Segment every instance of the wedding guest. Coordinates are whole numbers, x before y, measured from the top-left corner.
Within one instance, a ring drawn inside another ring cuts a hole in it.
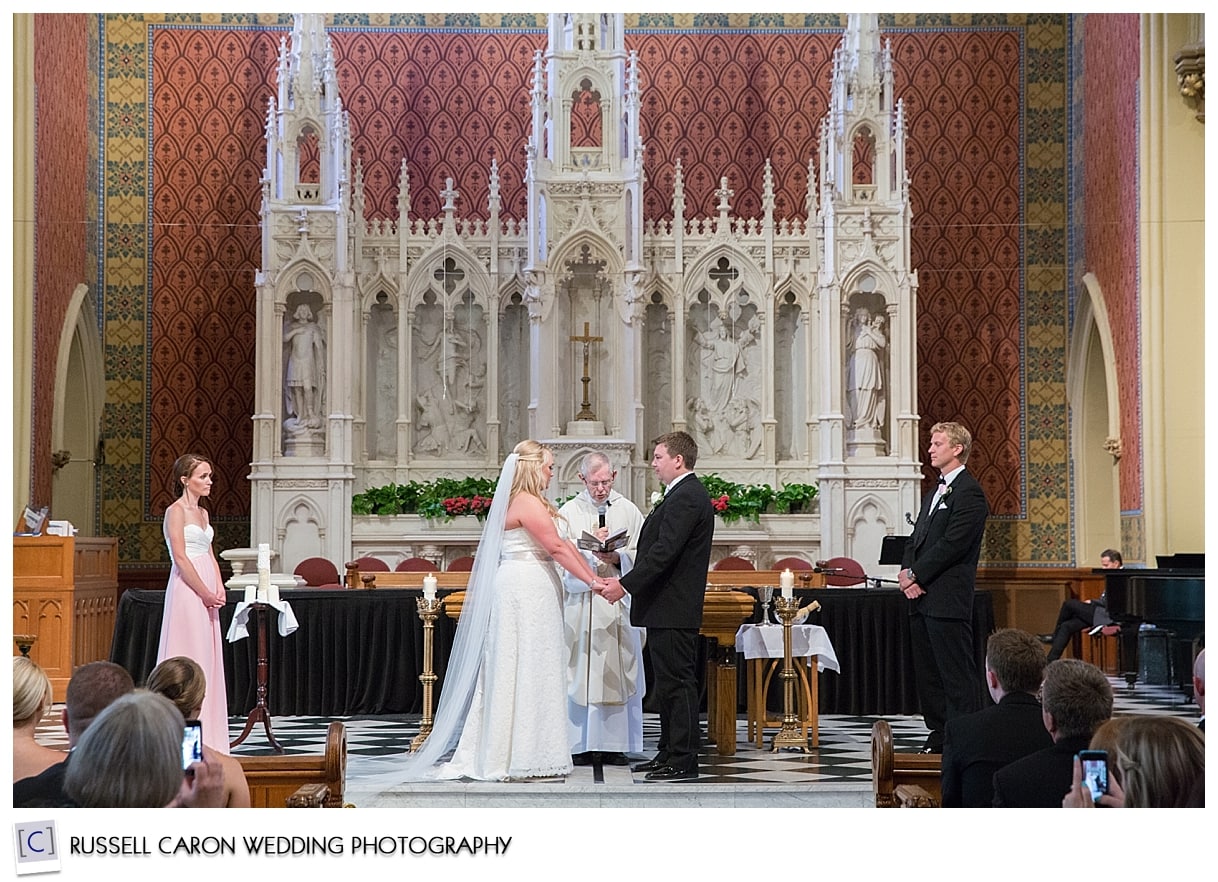
[[[182,767],[182,746],[184,721],[179,711],[163,696],[143,689],[114,700],[102,711],[80,739],[73,752],[73,760],[65,773],[64,792],[73,805],[82,807],[111,808],[206,807],[220,805],[223,792],[223,768],[205,762],[192,764],[186,771]]]
[[[122,696],[131,693],[135,687],[131,676],[123,667],[108,661],[98,661],[83,665],[74,672],[68,684],[62,716],[62,722],[68,737],[69,751],[61,761],[48,767],[39,774],[14,781],[14,807],[48,807],[69,804],[63,789],[65,773],[72,759],[72,750],[88,728],[105,707]]]
[[[162,695],[170,700],[186,720],[198,719],[206,693],[206,681],[202,669],[193,659],[179,656],[162,661],[150,672],[146,684],[148,690]],[[234,757],[219,753],[204,743],[203,750],[204,759],[209,763],[219,764],[224,770],[224,807],[248,808],[251,804],[247,780],[240,762]]]
[[[1065,600],[1060,609],[1053,635],[1041,635],[1041,640],[1052,644],[1048,657],[1050,661],[1060,658],[1073,635],[1083,630],[1111,625],[1111,620],[1106,607],[1106,597],[1102,595],[1098,600],[1079,600],[1072,597]],[[1114,549],[1106,549],[1100,555],[1100,566],[1104,569],[1116,569],[1123,567],[1123,559],[1121,553]]]
[[[53,700],[52,685],[44,670],[28,657],[16,655],[13,662],[13,781],[37,775],[49,767],[63,761],[66,755],[64,751],[51,748],[36,742],[36,729],[50,710]]]
[[[1108,792],[1100,796],[1098,805],[1110,807],[1153,808],[1203,808],[1205,803],[1205,741],[1201,730],[1178,717],[1138,715],[1113,719],[1096,730],[1090,749],[1107,750]],[[1084,786],[1080,760],[1076,755],[1073,761],[1071,788],[1062,801],[1062,807],[1091,807],[1095,805],[1088,787]]]
[[[1041,691],[1042,715],[1045,728],[1053,739],[1053,745],[1017,760],[999,770],[994,776],[994,807],[1053,808],[1060,806],[1064,794],[1070,789],[1072,760],[1079,750],[1086,748],[1097,729],[1112,716],[1113,696],[1107,677],[1097,667],[1076,659],[1059,659],[1046,665]]]
[[[212,464],[206,457],[191,453],[179,457],[173,467],[174,488],[178,497],[166,510],[162,529],[173,562],[166,591],[157,661],[177,656],[191,657],[199,664],[210,687],[199,715],[206,744],[219,753],[229,753],[228,715],[219,614],[226,602],[226,593],[212,543],[214,535],[207,510],[200,502],[211,493],[213,482]]]

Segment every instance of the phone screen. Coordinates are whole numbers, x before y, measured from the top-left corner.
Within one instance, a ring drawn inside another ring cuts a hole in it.
[[[186,721],[182,746],[182,752],[183,770],[188,769],[192,763],[202,761],[203,755],[202,730],[200,721]]]
[[[1098,802],[1100,796],[1108,792],[1108,776],[1106,752],[1102,751],[1082,751],[1080,755],[1082,769],[1083,781],[1090,791],[1093,801]]]

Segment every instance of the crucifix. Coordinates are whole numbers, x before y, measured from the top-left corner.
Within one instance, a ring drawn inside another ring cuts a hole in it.
[[[590,368],[589,361],[590,343],[603,341],[603,336],[590,336],[590,323],[585,321],[583,336],[572,336],[568,338],[573,342],[582,343],[583,353],[583,399],[580,412],[576,416],[576,421],[585,420],[595,421],[597,417],[591,409],[591,403],[589,399],[589,388],[591,379],[589,373]]]

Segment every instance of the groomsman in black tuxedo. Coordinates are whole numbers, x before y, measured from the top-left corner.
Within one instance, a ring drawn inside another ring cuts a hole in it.
[[[988,515],[988,504],[979,483],[965,468],[973,440],[970,432],[957,422],[942,422],[932,426],[929,452],[930,464],[939,474],[938,487],[924,498],[912,536],[907,543],[898,582],[909,603],[911,642],[919,702],[929,734],[923,752],[942,753],[946,720],[981,709],[980,680],[975,663],[972,632],[972,608],[976,574],[984,528]]]
[[[696,442],[686,432],[672,432],[655,439],[652,467],[665,489],[663,499],[655,506],[641,527],[634,569],[617,579],[609,579],[592,586],[607,600],[614,603],[628,592],[631,597],[631,625],[646,628],[661,727],[658,751],[653,760],[634,766],[634,772],[646,772],[646,780],[673,781],[690,780],[698,778],[699,710],[696,662],[714,525],[714,513],[707,491],[692,471],[698,454]]]

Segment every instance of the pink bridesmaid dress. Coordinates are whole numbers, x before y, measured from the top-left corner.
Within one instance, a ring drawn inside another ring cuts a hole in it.
[[[218,609],[205,607],[198,595],[184,581],[175,565],[172,570],[167,585],[157,660],[158,664],[168,658],[179,656],[189,657],[198,663],[204,672],[207,688],[200,715],[204,744],[223,754],[229,754],[228,710],[221,640],[222,636]],[[214,591],[222,587],[221,573],[210,548],[214,532],[210,524],[206,529],[187,523],[184,530],[186,553],[201,579]]]

